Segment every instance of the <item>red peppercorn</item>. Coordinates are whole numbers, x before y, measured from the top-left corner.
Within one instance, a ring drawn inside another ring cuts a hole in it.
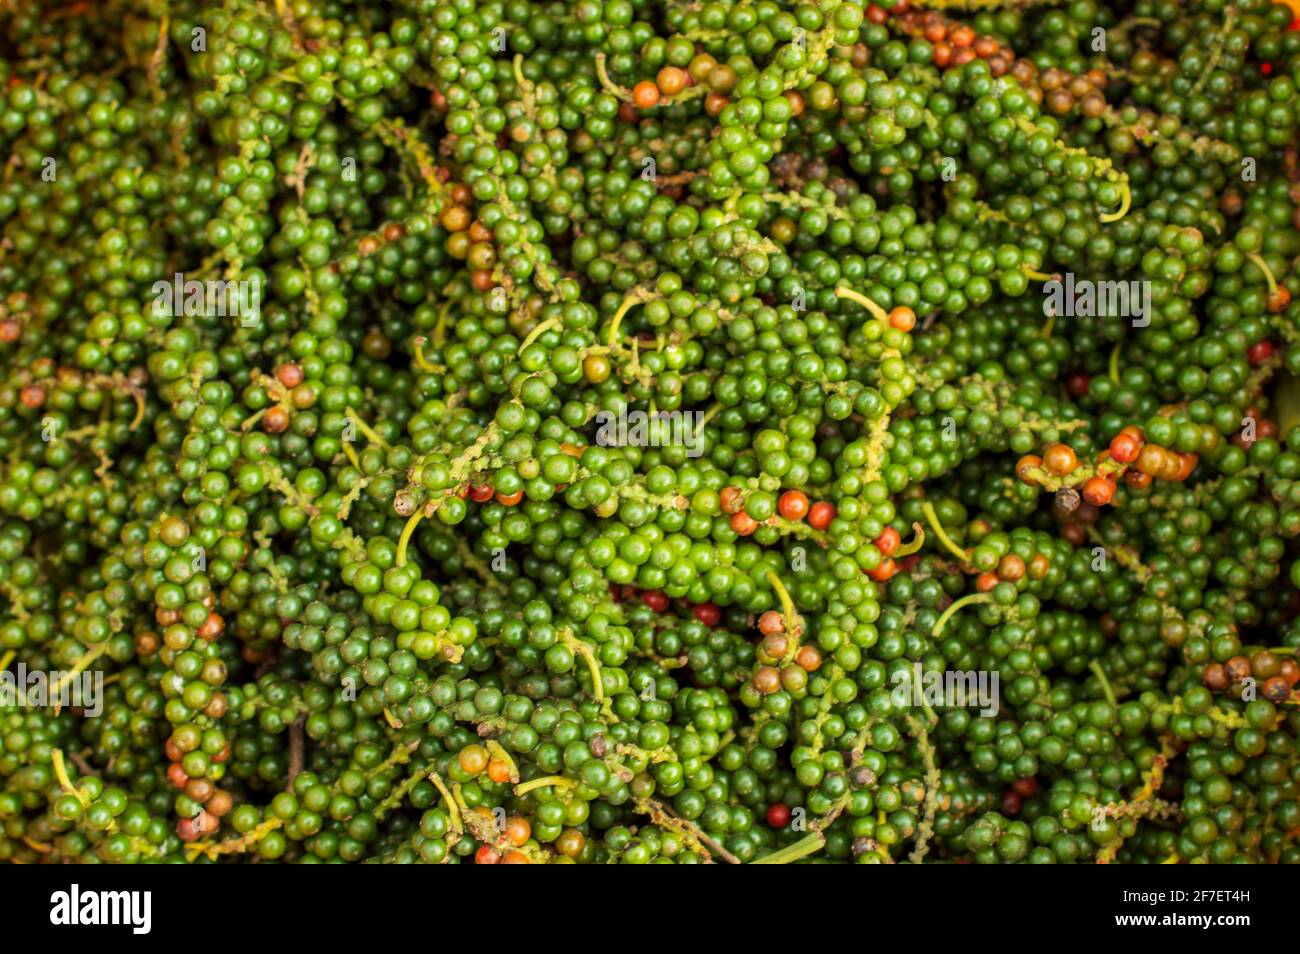
[[[1075,397],[1082,397],[1088,395],[1090,388],[1090,375],[1086,372],[1079,369],[1068,374],[1065,380],[1065,385],[1068,392]]]
[[[1028,798],[1035,794],[1038,788],[1038,783],[1037,778],[1033,776],[1018,779],[1012,783],[1011,787],[1017,794],[1023,798]]]
[[[1115,490],[1114,482],[1103,477],[1093,476],[1086,481],[1083,488],[1083,497],[1089,503],[1095,506],[1102,506],[1109,503],[1113,498]]]
[[[896,574],[897,570],[897,565],[893,559],[886,557],[874,570],[867,571],[869,577],[878,582],[886,582]]]
[[[826,530],[836,515],[836,509],[833,504],[826,501],[819,501],[811,506],[808,516],[808,522],[815,530]]]
[[[758,526],[757,522],[743,510],[732,515],[730,523],[732,530],[740,536],[747,536],[753,534]]]
[[[1109,448],[1110,456],[1118,462],[1127,464],[1136,461],[1141,450],[1142,443],[1130,434],[1121,432],[1114,437],[1110,443]]]
[[[641,592],[641,599],[646,605],[656,612],[661,613],[668,609],[670,601],[666,594],[661,591],[655,590],[649,590]]]
[[[789,490],[782,494],[778,503],[778,510],[781,516],[787,520],[794,521],[800,520],[809,512],[809,500],[806,494],[797,490]]]
[[[720,608],[715,604],[711,602],[706,602],[695,605],[693,609],[694,614],[698,620],[708,626],[713,627],[718,625],[721,620],[722,613]]]
[[[1271,358],[1275,350],[1275,346],[1271,340],[1265,338],[1260,340],[1249,346],[1247,350],[1247,358],[1251,365],[1259,365]]]

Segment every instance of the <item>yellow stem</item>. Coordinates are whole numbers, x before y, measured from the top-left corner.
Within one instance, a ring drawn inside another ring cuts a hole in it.
[[[422,336],[419,336],[414,339],[413,344],[414,359],[417,366],[420,370],[427,372],[434,372],[436,369],[432,364],[428,362],[423,353],[423,346],[428,340]]]
[[[548,787],[555,787],[566,789],[576,787],[576,782],[563,776],[553,775],[533,779],[515,786],[514,793],[517,797],[521,797],[537,789]]]
[[[1030,278],[1036,280],[1045,282],[1054,280],[1054,276],[1042,272],[1034,269],[1027,265],[1022,265],[1022,271]]]
[[[598,704],[603,704],[605,698],[599,664],[591,647],[584,641],[579,638],[570,631],[565,630],[564,642],[568,647],[582,656],[585,662],[592,680],[595,700]]]
[[[768,570],[766,577],[776,592],[781,603],[787,631],[793,633],[795,629],[797,617],[794,605],[788,591],[775,572]]]
[[[940,637],[949,619],[957,612],[964,607],[970,605],[990,602],[993,598],[992,593],[987,593],[970,594],[955,601],[948,607],[936,622],[932,630],[932,636],[936,638]]]
[[[631,91],[612,82],[606,70],[606,55],[602,52],[597,52],[595,56],[595,64],[598,77],[603,87],[613,95],[622,100],[631,100]]]
[[[1131,192],[1127,176],[1125,175],[1120,182],[1121,194],[1121,203],[1119,208],[1113,213],[1105,213],[1100,216],[1101,223],[1108,223],[1117,221],[1123,218],[1127,213],[1131,206]]]
[[[1120,384],[1120,376],[1119,367],[1123,344],[1122,340],[1115,345],[1111,353],[1108,363],[1108,371],[1110,379],[1114,384]]]
[[[424,508],[421,508],[411,515],[403,529],[398,542],[396,557],[396,565],[400,567],[405,566],[407,550],[410,539],[418,524],[425,516]]]
[[[852,289],[842,286],[837,286],[834,293],[836,297],[842,299],[846,298],[859,304],[871,313],[874,317],[883,322],[888,322],[888,313],[878,304],[864,295]]]
[[[6,670],[16,656],[16,650],[11,649],[5,653],[3,657],[0,657],[0,672]]]
[[[968,562],[968,554],[956,544],[948,535],[941,524],[932,503],[925,501],[922,505],[922,510],[939,540],[946,549],[964,563]]]
[[[354,449],[353,449],[350,441],[343,441],[343,449],[345,454],[359,475],[363,473],[359,459]]]
[[[438,320],[433,331],[432,342],[436,348],[441,348],[445,341],[445,337],[446,323],[450,308],[450,304],[441,310]]]
[[[543,334],[560,323],[559,317],[553,317],[537,324],[531,332],[524,338],[519,347],[517,353],[521,353],[532,344]]]
[[[894,557],[904,557],[909,556],[919,551],[923,546],[925,539],[925,533],[923,528],[920,523],[914,522],[912,526],[915,535],[913,540],[910,544],[901,545],[895,553]]]
[[[1247,254],[1247,258],[1257,266],[1263,273],[1266,279],[1270,295],[1276,295],[1278,288],[1274,274],[1263,258],[1257,253],[1251,252]]]
[[[89,800],[82,792],[73,785],[66,769],[62,749],[54,748],[51,752],[51,760],[56,777],[64,791],[75,796],[83,806],[87,805]]]
[[[252,428],[266,413],[268,409],[263,409],[256,412],[243,420],[240,424],[240,429],[246,431]]]
[[[821,832],[817,831],[788,846],[770,854],[754,860],[751,864],[787,864],[795,862],[813,854],[820,850],[826,844],[826,837]]]
[[[710,423],[717,414],[725,408],[721,402],[715,402],[705,413],[701,419],[697,428],[697,433],[702,431],[705,426]]]
[[[146,405],[143,395],[137,390],[133,390],[132,395],[136,405],[136,412],[129,426],[129,430],[133,432],[138,429],[144,419],[146,411]]]
[[[459,809],[452,793],[441,778],[437,771],[431,771],[428,776],[429,780],[435,785],[447,804],[450,817],[451,829],[458,834],[463,833],[464,828]]]
[[[49,697],[55,700],[54,707],[56,715],[61,709],[61,704],[58,698],[66,686],[83,672],[109,648],[107,639],[96,645],[80,657],[72,669],[62,674],[49,690]]]
[[[1089,664],[1089,668],[1100,682],[1102,690],[1107,702],[1113,707],[1117,708],[1118,704],[1115,694],[1106,676],[1099,660],[1094,659]]]
[[[364,421],[352,407],[346,407],[345,414],[355,422],[357,428],[366,436],[368,440],[387,450],[391,449],[387,442]]]
[[[486,741],[485,746],[492,757],[505,763],[509,768],[511,775],[510,780],[517,783],[519,776],[519,771],[516,762],[507,750],[497,742],[490,739]]]
[[[614,314],[608,337],[607,346],[612,350],[617,349],[618,333],[621,322],[630,309],[637,304],[651,300],[654,296],[643,289],[638,288],[627,295]]]

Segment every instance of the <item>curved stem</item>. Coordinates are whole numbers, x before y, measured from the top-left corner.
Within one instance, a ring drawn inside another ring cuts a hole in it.
[[[344,441],[342,444],[344,452],[352,465],[359,474],[363,473],[360,461],[355,451],[351,445],[351,441]]]
[[[776,592],[781,603],[787,631],[793,633],[795,628],[797,614],[792,600],[787,589],[774,571],[769,570],[765,576]]]
[[[1278,290],[1277,282],[1272,271],[1262,256],[1254,252],[1250,252],[1245,256],[1262,271],[1265,277],[1268,287],[1270,295],[1276,295]]]
[[[428,775],[429,780],[438,790],[447,804],[450,819],[451,829],[458,834],[463,833],[464,828],[459,809],[453,794],[448,788],[437,771],[431,771]]]
[[[919,551],[922,547],[925,541],[925,531],[919,522],[913,522],[912,527],[915,535],[912,542],[904,545],[900,545],[894,554],[894,557],[904,557],[909,556]]]
[[[990,592],[970,594],[955,601],[947,608],[936,622],[932,630],[932,636],[938,638],[942,633],[949,619],[961,609],[969,605],[987,603],[992,601],[993,597]]]
[[[617,349],[618,333],[619,327],[623,319],[630,309],[636,305],[650,300],[654,296],[648,293],[643,289],[637,289],[627,295],[614,314],[608,336],[607,345],[612,350]]]
[[[391,450],[390,445],[362,419],[351,406],[345,408],[345,414],[355,422],[357,428],[366,436],[368,440],[387,450]]]
[[[819,831],[813,833],[794,843],[773,853],[754,860],[749,864],[788,864],[798,861],[819,851],[826,843],[826,836]]]
[[[606,70],[606,55],[602,52],[597,52],[595,56],[595,65],[598,78],[603,88],[620,100],[630,101],[632,96],[631,91],[612,82]]]
[[[269,408],[264,408],[245,418],[239,425],[241,430],[246,431],[252,428],[266,413]]]
[[[883,322],[888,322],[888,313],[878,304],[864,295],[852,289],[842,286],[836,286],[834,293],[837,299],[842,299],[846,298],[859,304],[871,313],[874,317]]]
[[[432,338],[433,345],[437,348],[441,348],[445,342],[446,324],[450,309],[450,304],[440,311],[438,320],[434,328]]]
[[[567,629],[564,634],[563,643],[583,657],[593,683],[594,700],[599,704],[603,704],[605,700],[603,685],[599,664],[591,647]]]
[[[566,789],[576,787],[577,783],[567,777],[556,775],[550,775],[533,779],[515,786],[514,793],[517,797],[521,797],[537,789],[548,787],[555,787]]]
[[[1115,212],[1102,214],[1098,219],[1103,223],[1108,223],[1117,221],[1123,218],[1127,213],[1131,207],[1131,191],[1126,174],[1120,181],[1121,195],[1121,203],[1119,208]]]
[[[1115,384],[1120,384],[1120,378],[1119,366],[1123,345],[1122,340],[1115,345],[1111,353],[1108,363],[1108,373],[1111,381]]]
[[[1118,707],[1116,696],[1102,667],[1100,661],[1095,659],[1090,662],[1088,667],[1093,673],[1101,684],[1102,690],[1107,702],[1113,707]]]
[[[437,370],[432,364],[428,362],[423,353],[423,346],[428,340],[423,336],[417,336],[413,342],[413,351],[415,363],[420,370],[427,372],[433,372]]]
[[[96,660],[107,651],[110,642],[106,639],[90,649],[79,658],[71,669],[63,673],[60,677],[51,687],[49,691],[49,696],[54,702],[54,708],[56,715],[61,709],[61,695],[64,688],[82,673]]]
[[[400,567],[405,566],[406,562],[408,544],[414,531],[419,523],[425,516],[424,508],[421,508],[411,515],[403,529],[398,542],[396,556],[396,565]]]
[[[560,323],[559,316],[550,318],[538,323],[528,335],[523,340],[520,345],[517,353],[521,353],[538,339],[543,334]]]
[[[73,785],[67,773],[62,750],[54,747],[51,751],[51,761],[56,777],[64,791],[75,796],[83,806],[87,805],[89,800],[80,790]]]
[[[518,767],[515,761],[508,751],[499,743],[494,740],[488,739],[485,744],[490,756],[504,763],[508,766],[510,773],[510,781],[517,784],[519,777],[519,772]]]
[[[1027,265],[1021,265],[1022,270],[1029,278],[1040,281],[1046,282],[1055,280],[1053,276],[1034,269]]]
[[[922,505],[922,510],[939,540],[944,547],[964,563],[968,562],[968,556],[965,550],[961,549],[948,535],[941,524],[932,503],[925,501]]]
[[[138,429],[144,419],[146,411],[146,404],[142,393],[137,389],[132,389],[132,396],[136,404],[136,412],[130,424],[128,429],[133,432]]]

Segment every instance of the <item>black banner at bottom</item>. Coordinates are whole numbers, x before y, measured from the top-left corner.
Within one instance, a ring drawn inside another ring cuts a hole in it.
[[[265,941],[361,943],[423,937],[477,917],[505,930],[551,932],[564,922],[622,923],[619,935],[640,919],[688,918],[693,941],[704,931],[721,939],[741,931],[752,942],[754,896],[720,890],[731,885],[788,899],[789,915],[816,909],[849,917],[818,918],[822,928],[841,922],[847,932],[861,929],[863,917],[886,915],[891,925],[949,932],[1010,920],[1021,937],[1059,937],[1077,942],[1138,932],[1148,941],[1163,931],[1183,943],[1189,934],[1230,942],[1243,932],[1283,930],[1285,922],[1278,905],[1293,890],[1280,869],[1246,866],[971,867],[958,865],[875,867],[847,877],[841,866],[800,865],[798,871],[755,873],[756,881],[694,883],[677,880],[643,882],[632,871],[602,873],[599,893],[574,893],[589,884],[580,868],[521,881],[497,881],[495,868],[480,880],[462,867],[365,866],[293,871],[257,864],[232,866],[11,866],[4,893],[7,921],[19,939],[35,934],[49,941],[107,940],[131,948],[156,942],[231,941],[222,931],[254,932]],[[699,907],[701,890],[710,883],[717,910]],[[670,899],[695,896],[696,901],[685,909]],[[508,905],[508,919],[494,912],[497,904]],[[768,900],[760,908],[775,915],[777,906]],[[626,942],[638,947],[635,931]]]

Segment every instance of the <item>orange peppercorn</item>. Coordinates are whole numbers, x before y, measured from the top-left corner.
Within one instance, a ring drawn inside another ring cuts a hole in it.
[[[632,91],[633,101],[639,109],[648,109],[653,107],[659,102],[661,93],[657,84],[650,81],[643,81],[636,84]]]
[[[661,93],[665,96],[671,97],[683,91],[687,87],[688,77],[685,71],[673,66],[666,66],[660,70],[656,78],[657,85]]]
[[[778,511],[783,518],[792,521],[799,521],[808,513],[810,504],[807,495],[797,490],[790,490],[782,494],[778,503]]]
[[[833,504],[826,501],[819,501],[811,506],[808,516],[808,523],[816,530],[826,530],[836,516],[836,509]]]
[[[1069,446],[1061,443],[1056,443],[1051,445],[1045,450],[1042,458],[1044,467],[1051,473],[1057,476],[1066,476],[1074,470],[1078,463],[1076,454]]]
[[[897,530],[887,526],[883,532],[873,541],[875,545],[881,552],[884,556],[892,556],[897,550],[901,543],[901,537]]]
[[[1102,506],[1112,501],[1115,490],[1114,482],[1100,476],[1093,476],[1086,481],[1083,488],[1083,498],[1089,503],[1095,506]]]
[[[916,321],[916,314],[912,308],[904,306],[898,306],[891,310],[889,314],[889,322],[892,327],[900,331],[907,332],[911,331],[915,327]]]

